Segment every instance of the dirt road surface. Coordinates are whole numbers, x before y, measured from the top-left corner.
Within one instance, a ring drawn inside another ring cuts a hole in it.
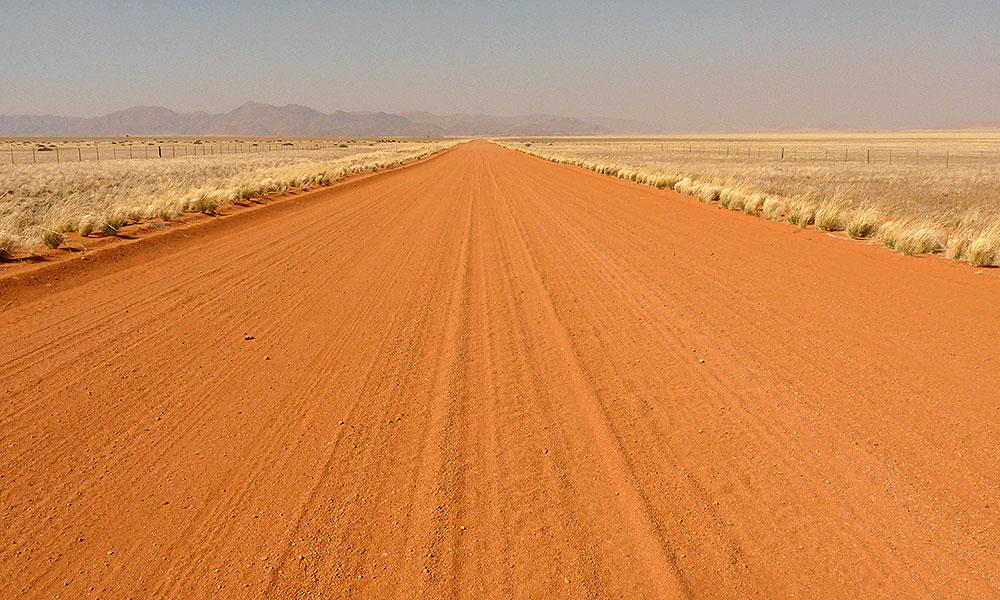
[[[707,206],[686,198],[474,142],[422,163],[276,204],[107,256],[73,262],[55,275],[1,286],[0,372],[0,598],[731,598],[998,597],[1000,589],[1000,277],[934,257],[916,258]]]

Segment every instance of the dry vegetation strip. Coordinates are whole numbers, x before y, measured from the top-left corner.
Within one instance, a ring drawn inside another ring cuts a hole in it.
[[[287,150],[254,154],[214,155],[164,159],[14,165],[0,166],[0,260],[11,257],[15,248],[43,243],[50,247],[59,247],[66,231],[84,235],[113,235],[125,224],[158,218],[168,220],[190,210],[212,214],[223,203],[242,203],[270,193],[330,184],[349,174],[393,167],[440,151],[457,143],[453,141],[381,144],[317,150]]]
[[[532,155],[661,188],[667,188],[733,210],[808,227],[847,232],[853,238],[871,238],[903,253],[938,253],[979,266],[1000,266],[1000,132],[935,133],[790,135],[595,139],[505,139],[500,144]]]

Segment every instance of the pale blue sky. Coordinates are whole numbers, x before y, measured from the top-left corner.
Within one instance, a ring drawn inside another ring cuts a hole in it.
[[[914,1],[744,2],[740,1],[583,3],[555,2],[496,3],[144,2],[0,2],[0,114],[22,113],[92,116],[138,104],[164,106],[180,111],[225,112],[246,101],[303,104],[321,110],[426,110],[439,113],[468,112],[506,115],[544,112],[577,117],[608,116],[659,122],[672,129],[743,129],[777,125],[838,123],[866,127],[905,127],[1000,119],[1000,0]]]

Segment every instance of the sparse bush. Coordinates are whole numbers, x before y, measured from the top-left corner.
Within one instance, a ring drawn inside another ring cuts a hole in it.
[[[787,221],[798,226],[804,228],[814,223],[816,211],[812,206],[800,205],[794,205],[788,209]]]
[[[667,177],[661,175],[655,178],[653,186],[659,189],[665,189],[672,188],[676,181],[671,178]]]
[[[76,230],[79,235],[86,237],[90,235],[94,230],[96,226],[96,219],[91,215],[86,215],[80,218],[76,227]]]
[[[732,208],[732,204],[736,201],[738,197],[742,196],[742,192],[732,188],[727,187],[722,189],[719,195],[719,205],[723,208]]]
[[[720,197],[722,190],[721,186],[707,185],[701,185],[697,193],[698,200],[708,203],[718,201]]]
[[[863,210],[855,211],[847,218],[846,225],[846,231],[850,237],[857,239],[864,238],[870,238],[875,234],[878,228],[878,214],[872,209],[865,209]]]
[[[180,212],[179,210],[167,203],[163,203],[156,211],[156,215],[162,220],[166,222],[171,220],[175,218]]]
[[[1000,254],[1000,232],[991,232],[980,236],[969,244],[966,256],[966,259],[971,265],[979,267],[996,265]]]
[[[918,224],[910,222],[890,221],[879,227],[877,234],[885,246],[896,250],[907,255],[936,252],[941,249],[945,241],[943,232]]]
[[[950,236],[945,246],[945,257],[957,260],[966,260],[967,256],[967,251],[970,244],[970,239],[964,234],[960,232]]]
[[[877,230],[877,236],[886,248],[894,249],[900,237],[900,232],[906,224],[899,221],[889,221],[881,224]]]
[[[193,209],[207,215],[215,215],[218,207],[218,200],[203,194],[196,198],[191,205]]]
[[[761,216],[770,220],[781,220],[784,216],[787,210],[787,203],[778,197],[770,196],[764,200],[761,211]]]
[[[14,251],[16,247],[16,240],[12,237],[0,235],[0,261],[8,261],[12,259]]]
[[[120,213],[112,213],[105,216],[101,222],[100,227],[100,232],[105,236],[114,236],[118,235],[121,228],[125,226],[126,220]]]
[[[747,198],[742,208],[742,211],[747,214],[757,214],[761,211],[765,201],[765,195],[758,193],[747,195]]]
[[[56,249],[64,242],[65,236],[63,233],[50,229],[43,228],[40,233],[40,236],[45,246],[51,249]]]
[[[841,211],[843,210],[837,205],[830,205],[818,209],[815,213],[814,221],[817,228],[826,231],[842,231],[845,227],[844,220]]]

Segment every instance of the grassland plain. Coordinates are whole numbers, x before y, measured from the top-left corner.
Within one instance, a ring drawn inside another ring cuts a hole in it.
[[[870,238],[906,254],[938,253],[979,266],[1000,265],[1000,130],[952,132],[915,132],[860,134],[793,134],[592,138],[508,138],[496,140],[499,144],[539,157],[662,188],[668,188],[729,209],[807,227],[844,232],[855,238]]]
[[[123,224],[160,218],[168,220],[188,211],[212,213],[223,203],[246,203],[253,198],[271,193],[330,184],[349,174],[387,168],[420,158],[454,145],[457,141],[436,141],[348,144],[319,149],[286,149],[260,153],[197,155],[165,159],[160,158],[37,164],[19,164],[0,166],[0,258],[9,258],[18,247],[42,244],[57,248],[67,231],[82,235],[114,235]]]

